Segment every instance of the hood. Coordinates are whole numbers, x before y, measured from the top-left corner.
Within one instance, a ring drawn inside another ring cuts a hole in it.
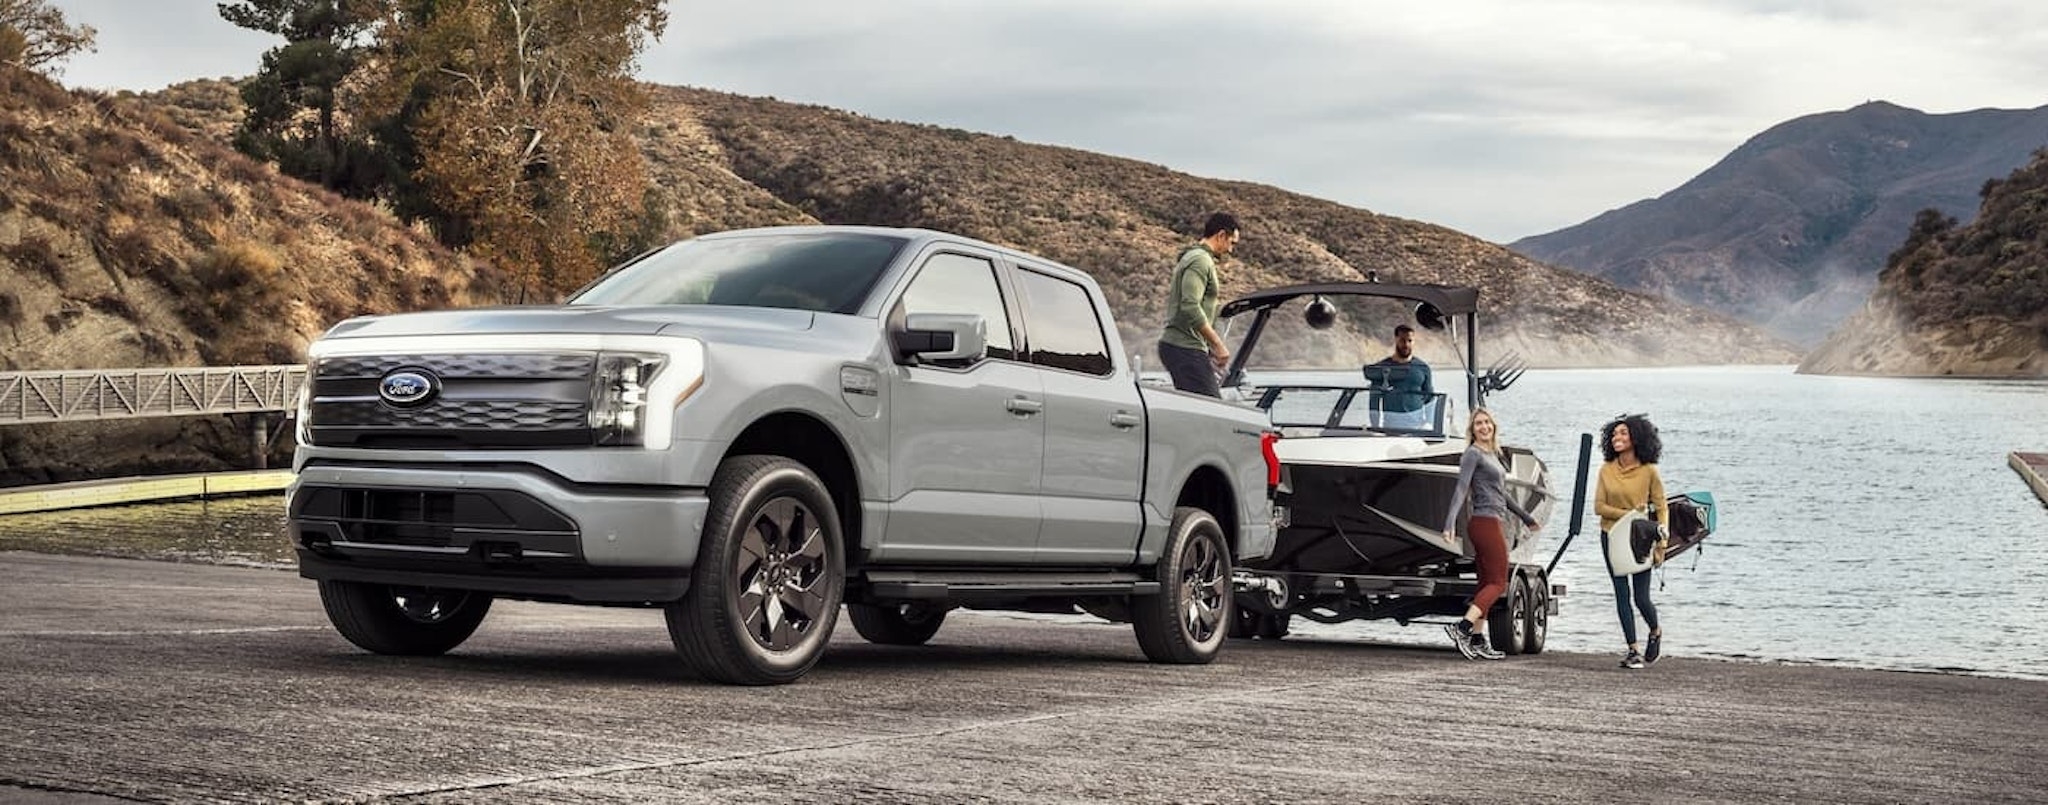
[[[594,306],[509,306],[360,317],[344,321],[331,329],[324,338],[443,335],[512,334],[699,335],[737,330],[786,332],[811,329],[816,315],[808,311],[770,308],[695,306],[598,307]]]

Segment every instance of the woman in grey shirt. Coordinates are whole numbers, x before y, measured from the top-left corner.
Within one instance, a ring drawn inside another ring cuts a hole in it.
[[[1459,510],[1469,494],[1473,505],[1467,531],[1481,584],[1469,602],[1463,619],[1445,628],[1459,650],[1466,658],[1502,659],[1505,655],[1489,645],[1484,627],[1486,613],[1507,588],[1509,569],[1508,550],[1500,517],[1510,511],[1532,530],[1542,527],[1506,493],[1506,471],[1502,463],[1496,423],[1490,411],[1480,408],[1473,410],[1467,430],[1468,447],[1460,458],[1460,474],[1443,528],[1445,540],[1456,542],[1454,530]]]

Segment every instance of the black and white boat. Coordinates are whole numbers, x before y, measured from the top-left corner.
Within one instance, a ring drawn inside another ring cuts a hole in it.
[[[1287,514],[1272,555],[1238,567],[1237,636],[1275,638],[1286,634],[1294,616],[1327,623],[1384,618],[1406,621],[1458,614],[1477,583],[1459,514],[1457,539],[1446,540],[1442,531],[1467,441],[1462,429],[1471,410],[1518,379],[1526,367],[1512,358],[1477,372],[1477,290],[1467,287],[1370,283],[1303,284],[1262,290],[1223,305],[1218,316],[1234,331],[1249,321],[1223,385],[1267,411],[1282,438],[1274,445],[1284,475],[1277,500]],[[1258,373],[1263,378],[1312,377],[1311,381],[1248,382],[1246,368],[1257,360],[1262,345],[1273,350],[1275,317],[1299,310],[1312,330],[1334,326],[1338,309],[1330,300],[1344,296],[1395,300],[1417,328],[1436,334],[1458,353],[1455,367],[1433,366],[1438,378],[1457,379],[1459,388],[1427,394],[1395,391],[1372,365],[1346,373]],[[1494,644],[1507,653],[1540,653],[1556,597],[1537,558],[1537,536],[1510,519],[1505,526],[1513,565],[1509,589],[1488,619]],[[1539,521],[1548,522],[1555,499],[1545,463],[1527,448],[1504,444],[1509,494]]]

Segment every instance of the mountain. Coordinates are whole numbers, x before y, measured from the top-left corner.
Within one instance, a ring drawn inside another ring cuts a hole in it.
[[[1802,117],[1775,126],[1749,140],[1705,172],[1664,195],[1613,210],[1574,226],[1510,243],[1520,253],[1608,278],[1620,285],[1702,305],[1755,322],[1799,343],[1813,343],[1868,297],[1878,273],[1919,210],[1933,208],[1963,220],[1973,213],[1981,185],[2026,163],[2030,153],[2048,143],[2048,106],[2027,110],[1986,109],[1938,116],[1883,102],[1871,102],[1846,110]]]
[[[2004,179],[1986,183],[1975,221],[1963,227],[1953,218],[1930,211],[1917,217],[1904,244],[1893,252],[1870,300],[1801,363],[1801,373],[2001,377],[2048,377],[2048,148],[2035,152],[2030,163]]]
[[[1131,349],[1148,354],[1158,333],[1170,261],[1211,210],[1230,209],[1244,222],[1247,240],[1225,269],[1227,295],[1283,283],[1361,279],[1372,270],[1387,282],[1451,282],[1480,287],[1486,359],[1514,349],[1539,366],[1793,362],[1790,346],[1725,316],[1657,299],[1536,261],[1444,227],[1371,213],[1261,185],[1204,179],[1145,163],[946,128],[880,121],[840,111],[687,88],[651,87],[652,104],[634,129],[663,209],[658,228],[669,239],[736,227],[825,222],[931,227],[1044,254],[1092,273],[1107,289]],[[0,366],[22,369],[291,362],[327,325],[359,313],[497,302],[501,273],[438,246],[379,206],[357,203],[282,176],[225,145],[243,108],[231,82],[198,80],[142,96],[73,92],[17,70],[0,77],[0,321],[12,327]],[[235,462],[242,441],[215,419],[199,418],[74,428],[41,426],[0,433],[0,484],[118,472],[218,466]],[[1385,323],[1362,322],[1318,333],[1292,321],[1274,325],[1290,364],[1354,367],[1386,350]],[[1447,350],[1441,341],[1424,344],[1426,356]]]

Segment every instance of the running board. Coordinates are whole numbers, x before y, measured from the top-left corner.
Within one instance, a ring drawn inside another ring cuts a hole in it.
[[[1160,593],[1160,584],[1129,572],[988,572],[888,571],[872,570],[863,574],[869,594],[875,598],[892,599],[947,600],[1034,597],[1043,596],[1154,595]]]

